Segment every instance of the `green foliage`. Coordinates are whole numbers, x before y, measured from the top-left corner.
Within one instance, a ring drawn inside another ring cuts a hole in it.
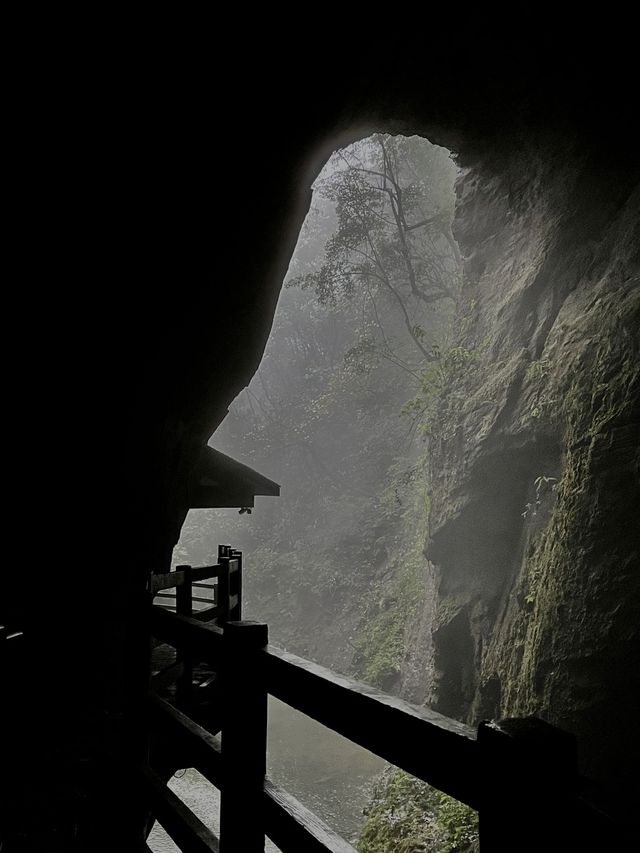
[[[466,853],[477,849],[478,825],[476,812],[465,805],[432,788],[428,785],[401,771],[389,770],[375,788],[370,806],[366,811],[366,820],[357,843],[357,849],[362,853]]]
[[[367,335],[362,335],[357,344],[348,349],[344,356],[344,366],[346,371],[353,374],[361,375],[368,374],[378,366],[380,362],[380,358],[377,345],[373,339]]]
[[[557,489],[557,478],[543,475],[539,475],[534,481],[535,491],[534,503],[528,502],[525,506],[525,510],[521,515],[525,518],[530,514],[533,518],[537,515],[541,502],[543,496],[548,487],[550,490],[555,492]],[[550,483],[554,485],[549,486]]]
[[[378,346],[407,361],[406,344],[413,348],[413,360],[427,357],[428,314],[438,302],[448,299],[455,301],[460,286],[460,260],[451,231],[452,206],[450,189],[454,168],[446,152],[421,139],[375,135],[336,153],[314,186],[314,203],[320,207],[329,207],[335,219],[335,228],[324,240],[322,253],[305,264],[294,264],[286,286],[313,290],[321,305],[337,307],[363,295],[371,303],[379,334]],[[404,323],[403,341],[392,344],[382,315],[386,304],[392,305]]]
[[[573,657],[549,670],[546,663],[557,655],[557,649],[579,648],[583,659],[601,659],[603,637],[619,646],[621,660],[625,655],[622,625],[635,625],[638,620],[633,610],[637,598],[628,595],[628,574],[622,569],[633,546],[631,542],[637,528],[637,461],[632,455],[632,443],[625,444],[624,437],[632,433],[637,422],[640,396],[640,364],[637,331],[640,314],[640,291],[629,289],[623,294],[612,287],[583,314],[571,319],[576,323],[572,339],[584,341],[584,348],[565,349],[562,370],[553,368],[545,378],[546,393],[562,402],[557,408],[557,429],[564,450],[557,469],[558,483],[540,480],[541,489],[555,493],[548,517],[529,543],[514,598],[523,607],[512,615],[508,634],[487,653],[487,671],[498,674],[501,685],[501,713],[505,716],[537,715],[551,719],[560,707],[565,717],[584,715],[589,679],[567,677]],[[549,358],[550,367],[559,363]]]
[[[560,408],[558,398],[549,396],[547,387],[553,365],[549,358],[542,358],[531,362],[526,371],[526,378],[532,384],[534,391],[528,414],[533,420],[551,422],[555,420]]]
[[[401,407],[400,413],[414,421],[418,435],[433,435],[439,418],[439,404],[445,391],[450,392],[454,383],[477,365],[480,353],[475,349],[468,349],[460,345],[451,346],[443,349],[435,344],[431,350],[433,361],[422,368],[419,374],[419,391]]]
[[[532,361],[527,369],[527,378],[530,380],[538,380],[546,378],[550,371],[550,360],[545,358],[534,361]]]
[[[209,560],[220,540],[245,550],[245,601],[248,613],[269,622],[274,642],[339,669],[357,673],[372,684],[394,685],[403,661],[407,630],[421,602],[425,563],[423,554],[428,506],[424,460],[416,464],[415,429],[397,414],[417,391],[428,395],[471,361],[463,347],[443,347],[444,332],[452,320],[453,300],[442,295],[447,288],[457,292],[460,266],[450,237],[455,169],[446,151],[419,139],[376,137],[338,153],[317,182],[311,213],[304,225],[258,375],[238,398],[215,438],[215,445],[282,484],[281,499],[258,501],[253,515],[225,511],[189,517],[179,548],[180,561],[197,564]],[[384,181],[401,206],[400,223],[396,220]],[[412,258],[404,253],[403,238]]]
[[[436,797],[437,804],[436,809],[437,822],[442,826],[445,832],[445,845],[442,849],[444,853],[457,853],[475,846],[478,833],[478,817],[476,812],[468,806],[438,791]]]
[[[390,596],[380,600],[378,612],[369,615],[363,631],[355,644],[362,657],[357,674],[363,681],[386,690],[392,690],[400,673],[400,667],[405,651],[405,622],[408,614],[402,614],[396,597]]]
[[[381,496],[380,509],[390,520],[395,520],[396,532],[392,562],[386,566],[385,576],[374,584],[368,598],[368,605],[360,631],[354,643],[358,653],[357,675],[366,682],[387,690],[392,690],[399,676],[406,649],[406,632],[423,604],[425,558],[423,552],[429,508],[427,488],[426,460],[422,459],[417,464],[407,467],[403,460],[399,460],[389,469],[387,485]]]

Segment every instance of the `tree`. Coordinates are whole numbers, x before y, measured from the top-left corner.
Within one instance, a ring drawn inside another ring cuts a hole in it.
[[[447,153],[422,139],[377,135],[336,153],[314,188],[316,196],[333,206],[335,230],[327,240],[323,259],[289,278],[288,285],[314,289],[321,304],[333,304],[365,294],[378,331],[375,347],[370,338],[360,341],[353,355],[370,355],[375,349],[388,357],[395,356],[407,370],[438,358],[425,330],[435,305],[446,300],[455,304],[459,286],[460,255],[451,231],[451,172],[454,168]],[[385,300],[393,305],[413,349],[413,355],[404,354],[391,344],[388,327],[380,319],[390,312],[378,310],[378,300]]]
[[[452,212],[455,169],[446,152],[424,141],[379,137],[338,153],[321,176],[291,264],[287,290],[282,294],[270,339],[257,375],[235,402],[215,438],[216,446],[282,484],[282,498],[264,501],[251,516],[223,510],[213,511],[185,532],[180,561],[200,563],[215,546],[216,528],[225,530],[224,538],[247,553],[246,610],[270,621],[276,642],[340,669],[361,654],[360,644],[352,642],[363,619],[374,619],[360,671],[375,681],[396,668],[396,654],[409,610],[402,595],[391,609],[382,605],[375,573],[396,563],[407,569],[398,586],[418,577],[423,563],[424,485],[418,473],[427,447],[414,441],[426,381],[442,367],[435,354],[443,343],[457,290],[457,261],[446,237]],[[398,416],[411,399],[411,422]],[[398,643],[386,644],[388,625]]]

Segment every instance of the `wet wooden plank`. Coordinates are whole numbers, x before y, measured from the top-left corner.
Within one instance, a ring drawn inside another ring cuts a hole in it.
[[[301,851],[308,853],[356,853],[355,849],[329,827],[319,818],[292,796],[267,779],[264,784],[266,833],[283,853],[297,853]]]
[[[140,773],[146,795],[153,814],[173,840],[184,853],[219,853],[219,847],[217,838],[161,780],[149,767],[141,767]]]
[[[185,760],[185,766],[192,766],[216,787],[221,788],[221,742],[219,737],[211,734],[167,701],[151,693],[149,703],[154,719],[166,728],[171,737],[176,739],[184,750]]]
[[[427,709],[415,706],[309,661],[269,645],[264,652],[267,689],[275,697],[411,774],[475,808],[479,807],[480,765],[476,731],[471,727]]]

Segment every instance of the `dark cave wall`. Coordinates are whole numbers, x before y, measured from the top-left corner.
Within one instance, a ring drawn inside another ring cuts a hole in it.
[[[587,151],[563,142],[523,147],[497,164],[475,163],[460,177],[455,230],[465,261],[465,278],[458,322],[459,344],[471,353],[464,369],[444,398],[431,446],[431,520],[427,551],[437,603],[432,619],[433,675],[425,675],[426,700],[445,713],[470,719],[537,714],[578,734],[583,768],[593,776],[632,788],[640,691],[638,474],[640,425],[640,194],[637,168],[620,161],[613,150]]]
[[[127,770],[146,755],[146,725],[142,702],[146,686],[145,584],[150,571],[165,569],[185,514],[185,481],[200,449],[259,364],[281,282],[308,203],[310,184],[332,142],[371,128],[425,133],[431,140],[477,156],[488,150],[507,151],[550,126],[587,138],[608,137],[603,114],[633,150],[633,86],[619,84],[632,76],[617,64],[606,73],[577,64],[560,33],[534,41],[545,53],[545,73],[520,61],[521,41],[510,50],[496,34],[486,42],[463,28],[451,39],[421,34],[419,49],[390,50],[388,65],[377,62],[376,45],[332,69],[309,69],[307,34],[297,49],[238,44],[244,74],[241,81],[224,56],[212,64],[210,44],[202,54],[187,41],[145,38],[135,44],[133,61],[113,43],[104,55],[90,38],[84,47],[95,55],[77,57],[54,40],[55,56],[26,50],[11,91],[9,186],[12,314],[18,340],[6,353],[8,422],[6,493],[9,499],[3,618],[25,630],[22,656],[11,663],[7,713],[13,735],[6,775],[13,783],[7,814],[16,815],[16,833],[28,832],[34,849],[118,849],[141,828],[137,785]],[[503,366],[493,374],[499,385],[526,367],[506,343]],[[446,510],[434,522],[434,549],[446,552]],[[477,170],[478,192],[502,192],[499,178],[484,179]],[[442,483],[439,493],[462,511],[464,502]],[[509,525],[501,532],[504,563],[510,560]],[[517,438],[511,451],[525,469],[528,463]],[[535,210],[531,187],[518,190]],[[305,97],[300,101],[299,70],[304,68]],[[549,452],[566,452],[553,434]],[[510,178],[516,195],[522,174]],[[482,572],[494,577],[487,557]]]

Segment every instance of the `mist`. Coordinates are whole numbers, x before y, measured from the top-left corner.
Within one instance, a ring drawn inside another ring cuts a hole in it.
[[[424,605],[428,564],[424,555],[429,511],[429,442],[437,399],[445,389],[456,344],[455,311],[461,284],[461,257],[452,231],[457,167],[450,151],[417,137],[374,136],[335,153],[315,181],[312,202],[284,283],[263,361],[249,386],[238,396],[210,444],[282,484],[280,499],[258,498],[252,514],[235,510],[191,510],[173,556],[173,563],[199,565],[211,560],[221,540],[243,550],[245,561],[244,605],[246,616],[268,622],[273,643],[390,692],[400,693],[411,628]],[[311,721],[279,705],[271,724],[270,774],[346,836],[356,841],[382,762]],[[277,735],[279,720],[288,733],[284,740]],[[337,754],[349,755],[349,762],[335,763]]]

